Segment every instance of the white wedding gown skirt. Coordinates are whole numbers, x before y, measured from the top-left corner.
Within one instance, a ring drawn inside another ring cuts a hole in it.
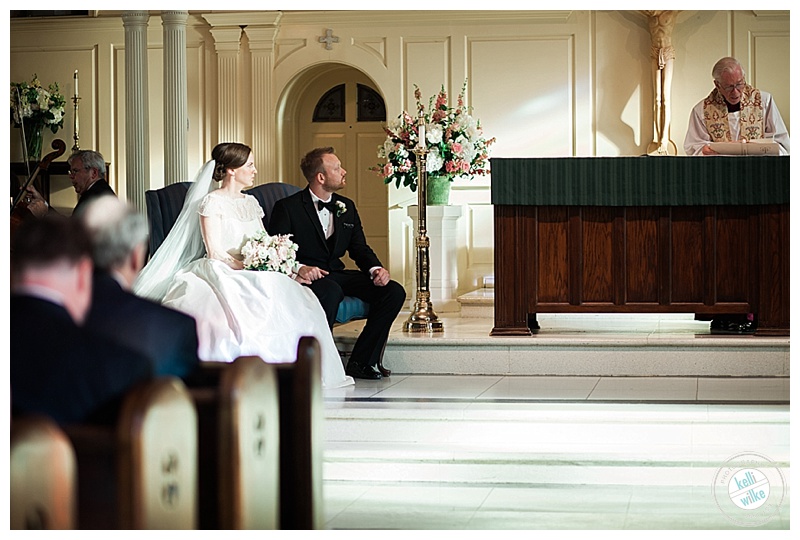
[[[267,271],[234,270],[222,261],[203,257],[188,264],[168,278],[170,283],[161,303],[193,316],[197,326],[200,360],[230,362],[241,356],[258,356],[270,364],[296,361],[298,342],[302,336],[314,336],[320,344],[323,387],[332,388],[354,384],[353,379],[346,375],[323,309],[313,292],[282,273]],[[241,198],[229,198],[216,191],[205,196],[198,211],[202,215],[218,219],[212,233],[218,246],[232,255],[241,257],[241,246],[250,238],[264,230],[262,223],[263,212],[256,199],[249,195]],[[199,227],[199,218],[191,224]]]
[[[301,285],[283,273],[242,270],[234,270],[221,261],[204,258],[193,262],[176,275],[163,301],[164,305],[191,315],[196,319],[199,343],[199,356],[202,360],[230,362],[240,356],[255,355],[270,363],[292,362],[296,359],[298,342],[302,336],[314,336],[319,342],[321,350],[323,386],[329,388],[353,384],[352,378],[346,376],[326,318],[318,300],[311,290]]]

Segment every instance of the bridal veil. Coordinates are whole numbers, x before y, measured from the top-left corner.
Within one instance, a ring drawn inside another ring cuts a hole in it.
[[[212,158],[199,170],[186,196],[183,207],[174,225],[161,245],[152,256],[139,275],[133,286],[134,294],[159,302],[163,299],[175,274],[189,263],[204,256],[205,250],[201,232],[198,211],[203,198],[211,191],[214,184],[213,177],[215,162]]]

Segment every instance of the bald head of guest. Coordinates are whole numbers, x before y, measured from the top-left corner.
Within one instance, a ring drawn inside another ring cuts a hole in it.
[[[92,242],[93,261],[96,268],[110,273],[119,279],[126,289],[130,289],[138,274],[144,265],[147,254],[148,225],[145,217],[134,208],[114,196],[108,195],[96,198],[89,202],[79,218],[86,226]]]
[[[93,265],[91,257],[91,243],[87,230],[81,222],[62,217],[48,215],[41,219],[27,220],[18,227],[11,240],[11,283],[12,291],[33,290],[46,291],[48,296],[57,298],[63,305],[77,324],[83,323],[91,303]]]

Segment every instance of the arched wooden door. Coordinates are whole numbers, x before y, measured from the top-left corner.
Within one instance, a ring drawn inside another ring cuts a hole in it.
[[[310,81],[304,89],[296,110],[297,140],[296,153],[293,162],[298,179],[302,180],[298,162],[306,152],[316,147],[333,146],[347,173],[347,187],[339,193],[355,201],[370,245],[376,253],[385,267],[389,267],[388,216],[388,197],[387,188],[380,177],[368,169],[378,163],[377,150],[386,138],[383,130],[386,120],[384,103],[373,84],[361,71],[344,66],[331,70],[326,70],[324,74]],[[348,267],[356,267],[352,262],[348,262]]]

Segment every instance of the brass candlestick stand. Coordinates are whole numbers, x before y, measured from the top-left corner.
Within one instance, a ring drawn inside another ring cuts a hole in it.
[[[78,103],[81,98],[77,94],[72,97],[72,99],[74,106],[73,129],[73,134],[74,144],[72,148],[72,152],[73,154],[79,151],[79,147],[78,143],[79,137],[78,133],[79,129],[78,112]]]
[[[425,144],[425,137],[424,118],[420,115],[419,122],[419,142],[413,150],[417,157],[418,180],[417,184],[418,202],[418,232],[416,240],[417,255],[416,262],[417,292],[413,311],[403,326],[403,332],[444,332],[443,323],[438,318],[430,301],[429,280],[429,240],[426,229],[426,200],[427,183],[426,156],[428,151]]]

